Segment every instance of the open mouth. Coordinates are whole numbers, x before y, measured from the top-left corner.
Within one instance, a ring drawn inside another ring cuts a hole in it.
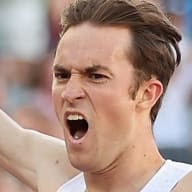
[[[78,140],[84,137],[86,134],[88,130],[88,123],[84,118],[83,116],[79,115],[69,115],[67,118],[67,125],[68,125],[71,136],[76,140]]]

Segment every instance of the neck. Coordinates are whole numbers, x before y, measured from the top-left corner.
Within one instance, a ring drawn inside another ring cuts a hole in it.
[[[85,173],[85,178],[88,192],[115,192],[119,191],[124,192],[139,192],[146,184],[155,174],[165,161],[163,159],[159,153],[153,138],[152,133],[149,136],[149,133],[140,133],[139,136],[137,134],[137,140],[115,161],[108,167],[107,171],[98,173]]]

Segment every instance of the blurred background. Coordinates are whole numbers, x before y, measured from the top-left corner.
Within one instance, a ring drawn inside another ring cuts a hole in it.
[[[54,113],[51,95],[51,66],[53,62],[55,50],[59,39],[60,25],[60,16],[64,8],[71,0],[0,0],[0,107],[25,128],[38,130],[39,131],[59,138],[63,138],[62,130],[59,126]],[[180,161],[192,163],[192,18],[192,0],[150,0],[155,2],[161,6],[175,25],[179,28],[183,36],[183,40],[180,44],[182,55],[182,62],[171,81],[161,109],[154,127],[154,135],[162,154],[167,158]],[[32,192],[32,190],[20,182],[4,170],[0,168],[0,191],[7,192]]]

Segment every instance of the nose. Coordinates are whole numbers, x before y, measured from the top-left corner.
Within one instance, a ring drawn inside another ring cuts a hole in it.
[[[77,101],[82,99],[85,98],[85,90],[84,90],[81,82],[79,78],[71,76],[71,77],[66,84],[65,87],[62,92],[62,96],[63,100],[69,102],[71,104],[72,104]]]

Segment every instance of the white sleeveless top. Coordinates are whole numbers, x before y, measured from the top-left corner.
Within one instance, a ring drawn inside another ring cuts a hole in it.
[[[170,192],[181,179],[185,176],[191,171],[192,171],[192,165],[176,162],[169,160],[167,160],[164,164],[159,170],[145,186],[140,192]],[[78,192],[85,192],[86,188],[85,181],[84,182],[83,172],[78,175],[70,180],[62,186],[61,186],[57,192],[76,192],[78,189]]]

